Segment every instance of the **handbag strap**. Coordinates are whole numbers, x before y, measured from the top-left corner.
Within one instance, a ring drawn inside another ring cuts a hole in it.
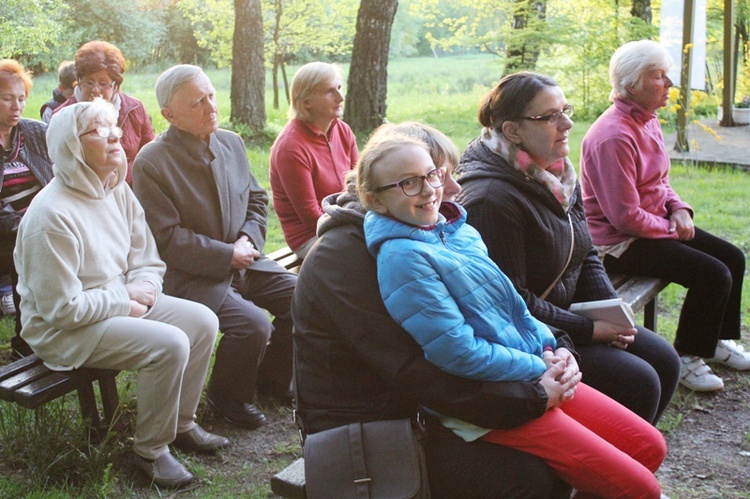
[[[569,224],[571,237],[570,248],[566,263],[559,274],[549,286],[539,297],[541,300],[545,300],[546,298],[565,273],[571,261],[574,247],[574,231],[572,223],[572,219],[569,213],[567,215]]]
[[[353,480],[356,490],[356,497],[359,499],[369,499],[369,484],[372,480],[368,475],[365,461],[361,423],[353,423],[348,425],[349,431],[349,441],[350,445],[353,471],[354,475]]]

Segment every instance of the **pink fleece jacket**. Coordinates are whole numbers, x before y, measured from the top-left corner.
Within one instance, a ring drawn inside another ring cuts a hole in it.
[[[301,119],[291,119],[277,137],[270,153],[270,181],[273,197],[273,204],[278,216],[286,242],[293,250],[297,250],[316,235],[317,220],[323,213],[321,202],[325,196],[344,190],[344,175],[356,165],[358,154],[356,139],[349,126],[341,120],[334,120],[326,134]]]
[[[669,184],[670,161],[665,146],[661,127],[655,113],[649,112],[637,103],[616,99],[613,104],[595,121],[586,134],[582,143],[581,166],[581,182],[587,222],[595,245],[617,244],[631,237],[658,239],[678,239],[677,231],[669,233],[669,216],[678,209],[685,208],[693,212],[689,205],[681,200]]]

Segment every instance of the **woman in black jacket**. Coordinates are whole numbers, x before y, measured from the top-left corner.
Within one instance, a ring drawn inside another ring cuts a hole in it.
[[[510,278],[536,318],[569,334],[581,358],[580,367],[586,383],[616,400],[655,425],[676,389],[680,369],[678,356],[670,344],[660,336],[642,327],[627,328],[603,321],[594,321],[567,311],[571,303],[607,299],[617,296],[593,247],[586,223],[579,185],[574,168],[568,159],[568,133],[574,123],[570,119],[573,110],[558,85],[552,79],[533,73],[523,72],[505,77],[488,93],[479,109],[479,120],[483,127],[480,137],[471,142],[461,156],[458,181],[464,189],[456,199],[467,209],[468,222],[480,232],[492,258]]]
[[[318,241],[306,257],[299,274],[292,307],[294,326],[295,372],[298,390],[296,404],[303,432],[310,434],[351,423],[391,419],[413,418],[420,406],[428,406],[440,412],[489,428],[512,428],[538,417],[559,400],[555,394],[570,388],[556,381],[547,373],[535,382],[482,382],[459,378],[443,372],[427,361],[421,348],[389,315],[380,297],[375,260],[366,249],[363,226],[365,212],[358,200],[353,183],[348,182],[348,191],[323,198],[324,214],[318,225]],[[466,442],[428,417],[426,439],[424,443],[430,490],[433,498],[526,498],[569,497],[570,490],[542,460],[517,450],[481,441]],[[452,155],[434,154],[433,159],[439,166],[449,161],[451,170],[458,159],[456,151]],[[446,183],[447,196],[458,191],[457,183],[450,181]],[[570,341],[563,335],[557,340],[568,347]]]

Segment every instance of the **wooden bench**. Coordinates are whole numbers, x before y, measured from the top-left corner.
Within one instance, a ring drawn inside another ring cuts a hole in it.
[[[53,371],[46,367],[36,355],[30,355],[0,368],[0,399],[12,402],[29,409],[35,409],[73,391],[77,391],[82,415],[92,429],[106,431],[114,420],[119,401],[115,379],[119,371],[111,370],[84,368],[67,371]],[[100,418],[94,391],[94,382],[98,382],[103,407],[104,419]]]
[[[630,305],[633,311],[637,313],[642,309],[644,310],[644,327],[656,332],[656,309],[658,295],[670,282],[655,278],[609,274],[610,279],[619,296]],[[305,489],[304,458],[299,458],[271,478],[271,486],[272,492],[282,497],[294,499],[306,499]]]
[[[77,391],[82,415],[92,429],[106,431],[114,420],[119,401],[115,378],[120,371],[111,370],[84,368],[68,371],[54,371],[46,367],[35,354],[20,359],[7,365],[0,367],[0,400],[14,402],[25,408],[34,409],[73,391]],[[267,255],[289,270],[294,270],[301,265],[301,260],[287,246]],[[94,390],[94,382],[98,382],[103,408],[103,420],[100,416]]]
[[[637,276],[630,276],[618,274],[608,274],[609,278],[618,294],[625,302],[629,303],[634,313],[638,313],[642,308],[644,312],[644,327],[656,332],[657,322],[657,315],[656,311],[658,295],[670,282],[656,278]]]
[[[286,246],[270,253],[266,254],[267,258],[274,260],[288,270],[297,272],[302,263],[302,259],[297,256],[288,246]]]

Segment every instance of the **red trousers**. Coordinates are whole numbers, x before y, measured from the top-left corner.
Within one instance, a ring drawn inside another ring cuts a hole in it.
[[[605,395],[586,385],[580,383],[573,399],[565,402],[562,406],[548,411],[541,417],[511,430],[493,430],[482,438],[487,441],[514,448],[542,458],[552,467],[559,476],[578,491],[577,498],[590,497],[617,498],[660,498],[661,488],[654,474],[666,456],[666,442],[658,430],[629,410]]]

